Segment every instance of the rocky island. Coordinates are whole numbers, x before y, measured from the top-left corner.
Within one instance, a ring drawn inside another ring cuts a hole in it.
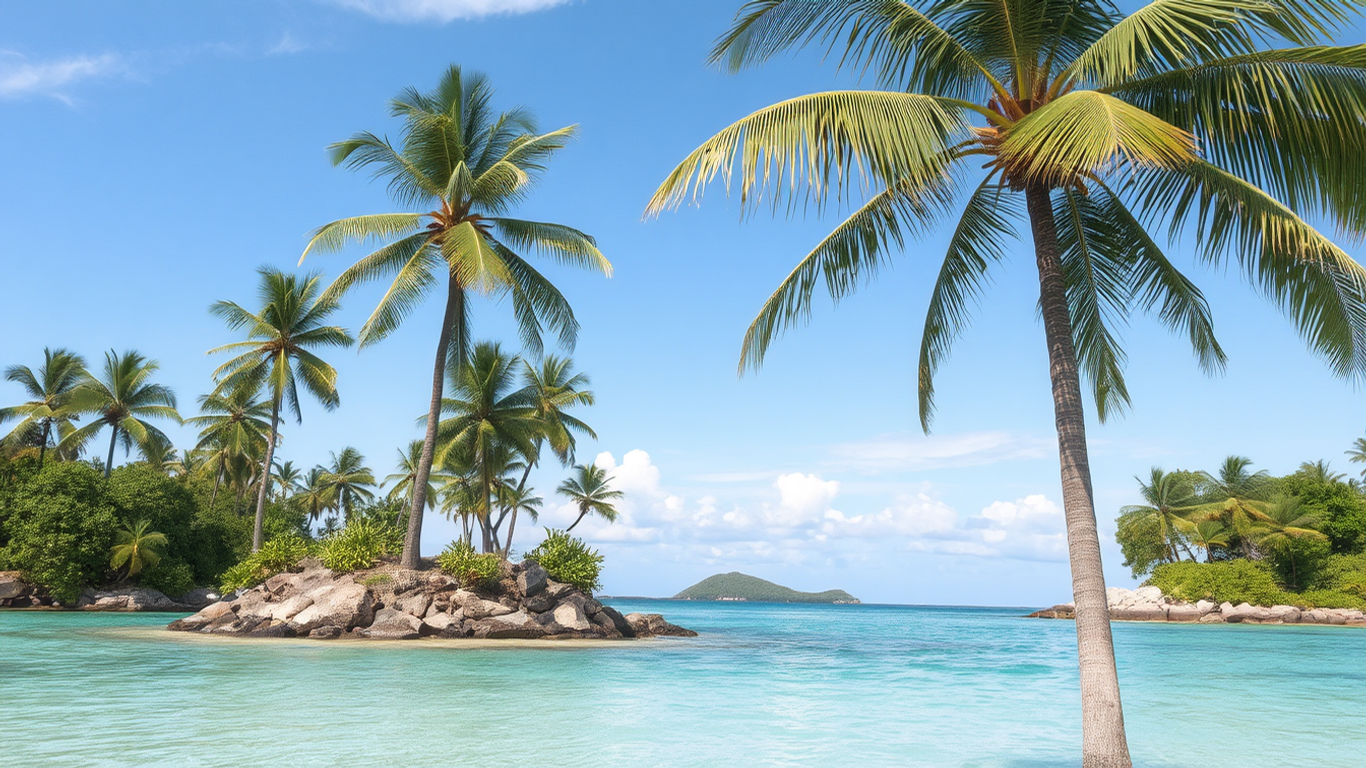
[[[402,570],[391,564],[347,574],[333,572],[314,560],[306,560],[299,572],[277,574],[256,587],[226,597],[193,615],[170,623],[168,629],[214,635],[277,638],[413,640],[423,637],[493,639],[619,639],[663,636],[692,637],[697,633],[671,624],[658,614],[622,614],[572,586],[551,580],[544,569],[536,563],[504,564],[502,575],[488,586],[464,589],[456,579],[436,569],[418,571]]]
[[[1115,587],[1107,589],[1107,599],[1112,621],[1168,622],[1214,624],[1313,624],[1366,627],[1366,614],[1356,609],[1330,609],[1324,608],[1304,609],[1293,605],[1255,606],[1245,603],[1234,605],[1226,602],[1219,604],[1206,600],[1191,603],[1164,595],[1159,587],[1146,586],[1131,590]],[[1066,603],[1029,614],[1028,618],[1075,619],[1074,603]]]
[[[679,593],[673,598],[681,600],[798,603],[827,604],[859,604],[859,600],[843,590],[832,590],[816,593],[800,592],[763,579],[737,572],[713,575]]]

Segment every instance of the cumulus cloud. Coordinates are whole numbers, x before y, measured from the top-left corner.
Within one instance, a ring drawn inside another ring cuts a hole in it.
[[[108,54],[96,56],[84,55],[41,61],[36,61],[13,51],[0,51],[0,98],[17,98],[36,95],[53,97],[68,102],[67,87],[81,81],[126,72],[126,65],[119,56]]]
[[[943,436],[888,435],[834,446],[830,451],[831,463],[837,467],[867,473],[979,466],[1008,460],[1045,458],[1051,446],[1048,440],[1020,436],[1005,432],[978,432]]]
[[[519,14],[542,10],[565,3],[569,0],[327,0],[331,4],[362,12],[385,21],[400,22],[413,22],[432,21],[444,23],[460,19],[470,19],[503,14]]]

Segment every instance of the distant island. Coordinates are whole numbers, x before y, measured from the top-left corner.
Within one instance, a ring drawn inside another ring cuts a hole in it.
[[[713,575],[679,593],[673,599],[704,601],[729,601],[838,604],[858,604],[859,600],[843,590],[832,590],[816,593],[800,592],[763,579],[737,572]]]

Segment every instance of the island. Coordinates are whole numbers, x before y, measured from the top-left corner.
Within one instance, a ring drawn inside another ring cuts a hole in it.
[[[817,593],[801,592],[760,578],[737,572],[730,572],[709,577],[677,594],[673,599],[703,601],[729,601],[826,604],[859,604],[859,600],[843,590],[829,590]]]

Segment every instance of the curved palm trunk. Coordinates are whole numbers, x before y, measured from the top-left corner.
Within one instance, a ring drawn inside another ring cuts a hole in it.
[[[420,566],[420,542],[427,487],[434,458],[434,449],[446,374],[446,365],[455,324],[464,320],[464,297],[463,290],[455,276],[451,274],[448,285],[448,298],[438,342],[433,377],[433,386],[422,450],[414,482],[408,525],[401,561],[402,568],[415,569]]]
[[[511,512],[511,518],[505,544],[502,555],[504,560],[509,559],[518,513],[518,508],[514,507]],[[523,475],[517,487],[517,491],[519,496],[524,489],[529,477],[529,475],[534,465],[528,461]],[[539,452],[541,443],[538,442],[537,447]]]
[[[570,532],[583,520],[587,513],[587,511],[581,511],[580,515],[576,519],[573,524],[568,527],[565,532],[568,533]]]
[[[280,399],[276,396],[272,408],[271,432],[262,467],[263,472],[261,485],[258,496],[253,529],[253,552],[259,551],[263,544],[263,530],[266,501],[271,477],[270,469],[273,465],[273,457],[278,437]]]
[[[1061,464],[1061,476],[1070,563],[1073,581],[1083,720],[1083,768],[1128,768],[1132,765],[1127,745],[1095,515],[1081,389],[1056,230],[1048,188],[1035,185],[1026,190],[1040,282],[1040,302],[1047,340]]]
[[[110,475],[112,468],[112,464],[114,457],[115,447],[119,431],[119,427],[114,424],[111,434],[111,438],[106,465],[104,469],[104,477],[107,479]]]
[[[40,472],[44,464],[46,450],[51,434],[51,420],[45,420],[44,423],[40,448],[40,455],[38,467]]]

